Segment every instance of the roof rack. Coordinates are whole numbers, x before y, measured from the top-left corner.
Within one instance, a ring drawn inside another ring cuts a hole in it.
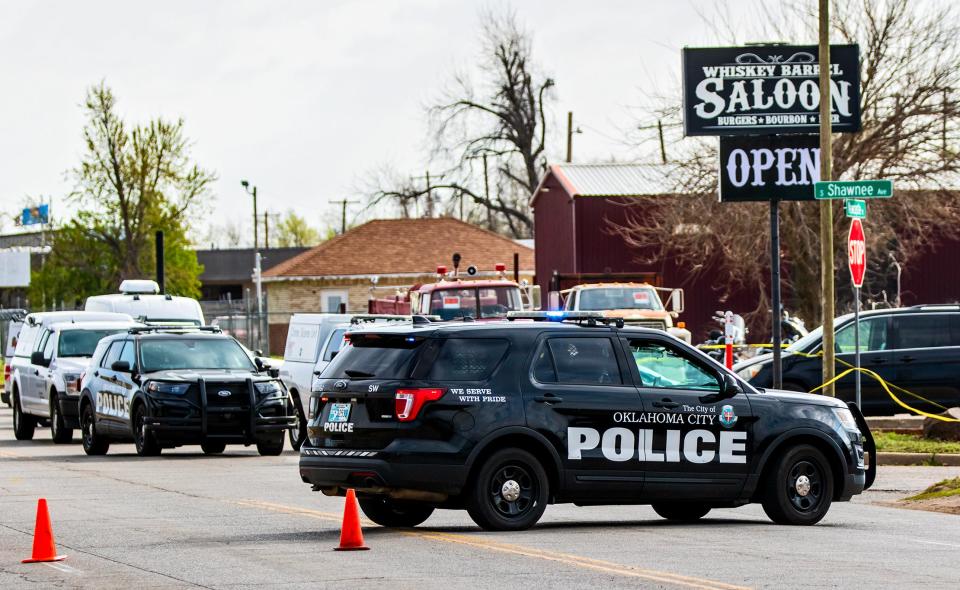
[[[155,325],[153,326],[143,326],[133,327],[128,329],[128,334],[141,334],[155,332],[177,332],[181,333],[190,332],[205,332],[218,334],[222,333],[222,329],[218,326],[201,326],[179,325]]]
[[[440,316],[432,315],[408,315],[386,314],[357,314],[352,316],[349,324],[356,325],[367,323],[374,323],[379,320],[389,322],[404,322],[423,323],[423,319],[418,321],[416,318],[423,318],[430,322],[442,321]]]
[[[516,311],[508,312],[507,317],[508,321],[523,320],[563,322],[582,324],[589,326],[595,326],[599,324],[620,328],[624,328],[624,319],[606,317],[600,313],[596,312],[582,311],[566,311],[558,310],[556,311]]]

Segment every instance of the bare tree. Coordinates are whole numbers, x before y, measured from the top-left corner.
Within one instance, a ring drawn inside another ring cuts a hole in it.
[[[937,245],[928,241],[928,229],[935,226],[941,239],[960,237],[960,162],[957,88],[960,81],[960,28],[956,10],[945,4],[920,6],[907,0],[865,0],[835,4],[832,13],[832,42],[860,44],[862,131],[834,136],[834,178],[847,179],[885,178],[895,181],[895,198],[869,202],[868,248],[872,253],[864,295],[878,300],[893,290],[891,254],[902,263],[915,258]],[[768,208],[766,204],[720,204],[717,199],[717,140],[712,138],[672,142],[671,157],[676,185],[670,189],[684,198],[649,200],[628,214],[628,222],[611,228],[639,251],[655,251],[646,262],[672,257],[697,273],[709,268],[720,269],[727,288],[745,287],[762,293],[756,312],[768,310],[769,257],[759,253],[769,251]],[[785,301],[807,320],[819,324],[819,214],[815,202],[783,202],[781,230]],[[811,27],[806,38],[815,38],[816,17],[811,3],[802,4],[780,13],[761,38],[790,38],[783,35],[800,18]],[[840,308],[853,306],[845,261],[844,239],[847,221],[835,210],[836,262]],[[657,114],[673,126],[679,126],[680,108],[674,101]]]
[[[545,106],[555,82],[541,73],[533,62],[531,36],[522,29],[513,13],[498,15],[488,13],[482,16],[482,50],[479,68],[480,82],[465,74],[456,76],[451,89],[429,110],[435,159],[450,162],[429,186],[420,177],[395,184],[380,183],[372,193],[370,204],[374,206],[387,202],[395,204],[404,216],[415,214],[420,200],[425,199],[424,213],[432,215],[441,210],[454,215],[466,204],[465,217],[517,237],[532,236],[533,221],[528,202],[546,168],[545,148],[547,136]]]

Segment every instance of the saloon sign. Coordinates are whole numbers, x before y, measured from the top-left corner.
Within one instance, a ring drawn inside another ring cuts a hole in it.
[[[813,200],[812,186],[820,177],[819,138],[815,135],[784,135],[786,136],[721,137],[719,170],[720,200],[724,202],[786,200]]]
[[[756,46],[708,48],[684,48],[683,53],[684,87],[684,122],[686,135],[750,135],[792,133],[816,133],[819,125],[819,70],[817,46],[766,45]],[[852,132],[860,130],[859,50],[857,45],[831,45],[830,86],[832,125],[834,132]]]

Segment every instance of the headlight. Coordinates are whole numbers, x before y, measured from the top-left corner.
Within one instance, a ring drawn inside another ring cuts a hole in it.
[[[858,427],[851,411],[847,408],[834,408],[833,411],[843,426],[848,430],[858,431]]]
[[[265,381],[261,382],[257,382],[254,384],[258,394],[262,397],[269,397],[282,394],[283,391],[280,385],[277,381]]]
[[[762,363],[756,363],[737,371],[737,375],[742,379],[746,381],[750,381],[759,374],[763,366]]]
[[[182,395],[186,393],[190,387],[190,383],[173,383],[152,381],[146,384],[145,390],[150,394],[159,394]]]
[[[80,389],[80,384],[81,374],[64,374],[63,376],[66,392],[68,394],[75,395],[79,393]]]

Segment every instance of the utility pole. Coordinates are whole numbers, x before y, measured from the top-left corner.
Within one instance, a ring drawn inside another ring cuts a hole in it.
[[[247,193],[251,195],[253,199],[253,220],[254,242],[254,250],[256,251],[259,245],[258,238],[258,223],[257,200],[257,187],[254,185],[251,192],[249,182],[246,180],[241,180],[241,185],[243,186]]]
[[[484,195],[486,200],[486,204],[488,221],[488,229],[493,229],[493,223],[492,210],[490,206],[489,177],[488,179],[488,167],[487,154],[483,154],[483,161],[484,183]]]
[[[567,139],[566,162],[571,164],[572,160],[572,150],[573,128],[573,115],[572,111],[568,112],[567,123]]]
[[[658,119],[657,124],[658,131],[661,156],[662,163],[665,164],[667,163],[667,158],[665,149],[665,145],[662,121]]]
[[[341,230],[340,235],[344,234],[346,230],[346,216],[347,206],[350,204],[355,204],[360,202],[344,199],[337,201],[332,201],[332,203],[341,205]]]
[[[822,340],[823,345],[822,376],[824,382],[830,382],[835,376],[834,320],[835,314],[834,275],[833,218],[832,200],[826,199],[820,201],[820,240],[822,296],[823,335]],[[829,0],[819,0],[819,45],[820,131],[821,181],[828,181],[832,179],[832,129],[830,79],[829,14]],[[823,389],[825,395],[835,396],[835,389],[832,383]]]
[[[265,238],[265,249],[269,249],[269,213],[265,211],[263,215],[264,230]]]

